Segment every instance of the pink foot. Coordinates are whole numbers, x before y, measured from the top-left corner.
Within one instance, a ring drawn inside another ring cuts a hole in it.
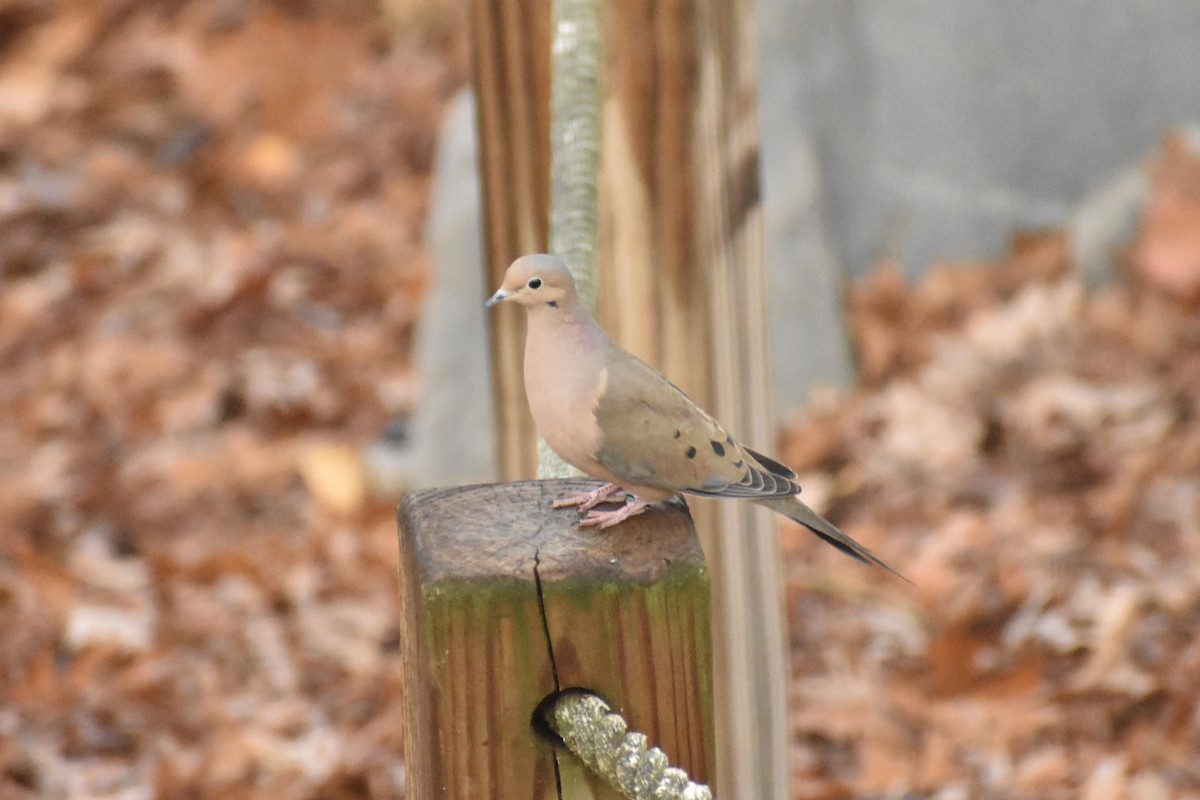
[[[579,523],[581,528],[594,527],[605,529],[612,527],[634,516],[641,514],[649,507],[650,503],[634,497],[633,502],[627,504],[621,508],[613,511],[592,511]]]
[[[615,483],[608,483],[596,489],[586,492],[567,496],[554,502],[553,508],[578,507],[582,510],[589,510],[622,490]]]

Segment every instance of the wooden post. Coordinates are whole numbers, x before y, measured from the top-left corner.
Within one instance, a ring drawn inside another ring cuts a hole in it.
[[[754,36],[752,0],[611,0],[606,6],[608,90],[604,114],[599,320],[616,340],[663,371],[747,444],[768,453],[773,448],[766,356]],[[693,503],[698,529],[714,578],[714,640],[719,774],[717,795],[728,800],[788,797],[787,681],[781,582],[775,524],[767,512],[740,504]],[[472,26],[483,173],[489,280],[494,287],[510,261],[545,239],[513,236],[545,210],[549,178],[543,124],[548,123],[549,3],[532,4],[511,0],[473,0]],[[535,441],[521,384],[522,321],[514,310],[492,319],[494,367],[498,387],[501,474],[508,479],[532,476]],[[536,167],[515,175],[514,164]]]
[[[606,7],[608,75],[601,191],[600,322],[620,343],[659,368],[749,445],[769,452],[774,438],[769,408],[757,141],[756,70],[752,0],[612,0]],[[769,513],[740,504],[696,503],[696,522],[713,573],[716,704],[719,722],[717,795],[728,800],[788,797],[787,674],[778,541]],[[488,264],[494,286],[510,261],[545,240],[529,233],[547,204],[548,166],[544,126],[548,124],[548,5],[505,0],[474,0],[475,89],[479,98]],[[535,440],[521,381],[522,314],[503,311],[492,319],[494,367],[498,387],[499,471],[508,480],[533,475]]]
[[[484,249],[489,291],[498,285],[508,264],[522,254],[546,251],[549,219],[549,80],[550,2],[528,3],[515,0],[471,0],[469,19],[472,35],[472,82],[476,97],[483,207]],[[492,363],[494,384],[496,397],[497,465],[501,478],[509,481],[536,474],[536,430],[529,415],[520,370],[510,368],[521,359],[525,316],[518,308],[502,306],[490,314]]]
[[[757,53],[752,0],[714,0],[697,4],[698,97],[692,154],[695,179],[693,254],[704,267],[710,372],[705,395],[710,409],[744,442],[773,451],[775,441],[767,351],[766,299],[757,110]],[[714,625],[717,643],[718,719],[722,722],[718,761],[724,781],[716,788],[728,800],[791,797],[788,740],[788,678],[783,589],[777,516],[745,503],[711,502],[697,510],[702,543],[717,581]],[[757,619],[758,625],[744,625],[745,619]],[[719,514],[719,524],[706,525]]]
[[[551,509],[552,501],[563,494],[595,488],[594,482],[572,479],[429,490],[408,496],[400,508],[400,579],[403,602],[402,652],[405,684],[406,758],[409,800],[555,798],[552,750],[534,736],[529,722],[538,703],[556,688],[543,625],[543,607],[561,688],[584,687],[600,695],[699,782],[710,780],[714,762],[708,574],[687,512],[681,505],[657,509],[605,533],[578,529],[576,509]],[[613,798],[618,796],[563,757],[564,797]],[[538,562],[543,594],[540,602],[532,571]]]

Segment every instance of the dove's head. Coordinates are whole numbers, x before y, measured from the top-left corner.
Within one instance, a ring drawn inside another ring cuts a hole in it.
[[[485,305],[488,309],[504,301],[511,301],[524,306],[530,310],[541,307],[557,308],[566,307],[576,301],[575,285],[570,272],[562,260],[555,256],[546,254],[534,254],[520,257],[509,266],[500,287],[487,301]]]

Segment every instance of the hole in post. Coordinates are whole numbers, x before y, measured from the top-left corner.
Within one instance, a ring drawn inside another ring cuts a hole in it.
[[[555,729],[553,722],[555,710],[559,701],[564,697],[571,696],[589,695],[604,698],[597,693],[583,687],[570,687],[550,693],[537,704],[531,717],[531,728],[538,737],[555,748],[563,748],[565,744]]]

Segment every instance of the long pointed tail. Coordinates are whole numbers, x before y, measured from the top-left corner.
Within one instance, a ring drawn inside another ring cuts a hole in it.
[[[795,495],[760,499],[756,502],[804,526],[833,547],[863,563],[881,567],[907,582],[909,580],[893,569],[867,549],[803,503]]]

